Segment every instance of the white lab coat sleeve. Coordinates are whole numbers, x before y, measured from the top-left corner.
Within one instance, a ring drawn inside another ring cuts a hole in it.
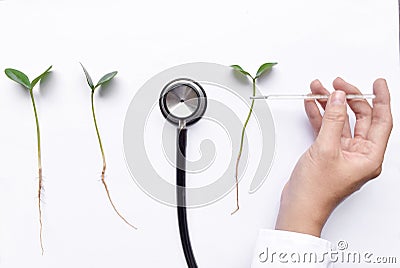
[[[311,235],[287,231],[262,229],[259,234],[252,263],[252,268],[332,268],[333,264],[330,257],[331,247],[331,243],[328,241]]]

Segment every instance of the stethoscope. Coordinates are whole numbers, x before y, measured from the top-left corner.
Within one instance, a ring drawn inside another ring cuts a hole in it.
[[[197,264],[193,252],[191,245],[188,229],[186,209],[186,156],[187,134],[187,127],[197,122],[204,114],[207,107],[207,98],[204,90],[200,84],[190,79],[177,79],[170,82],[165,86],[161,92],[159,100],[159,105],[162,113],[169,122],[177,126],[176,161],[176,184],[177,206],[178,222],[181,241],[186,261],[189,268],[197,268]]]

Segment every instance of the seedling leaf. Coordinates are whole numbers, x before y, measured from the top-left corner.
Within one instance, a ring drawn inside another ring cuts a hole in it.
[[[232,68],[237,71],[238,71],[246,76],[248,76],[252,78],[252,76],[240,66],[238,65],[231,65],[231,69]]]
[[[48,69],[39,76],[32,81],[31,88],[33,89],[36,84],[48,74],[52,67],[52,64]]]
[[[275,62],[273,63],[265,63],[260,66],[258,70],[255,78],[257,79],[258,78],[263,74],[269,70],[275,65],[278,63]]]
[[[82,63],[79,64],[82,66],[82,67],[86,77],[87,81],[88,84],[91,89],[94,90],[95,88],[91,78],[85,67],[84,67]]]
[[[116,76],[118,72],[116,71],[109,73],[103,76],[99,81],[95,87],[96,88],[108,82]]]
[[[8,68],[4,70],[7,77],[21,85],[28,89],[31,89],[31,84],[28,77],[22,72],[14,69]]]

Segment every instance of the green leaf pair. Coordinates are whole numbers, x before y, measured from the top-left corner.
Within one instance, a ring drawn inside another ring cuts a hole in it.
[[[5,73],[7,77],[21,85],[29,90],[32,90],[37,83],[47,75],[50,71],[52,67],[51,65],[47,70],[37,77],[31,82],[30,81],[26,74],[18,70],[10,68],[5,69]]]
[[[93,81],[91,77],[86,69],[83,65],[84,64],[80,63],[82,67],[86,77],[87,82],[89,86],[93,91],[100,86],[108,82],[116,76],[118,72],[116,71],[111,72],[105,75],[100,79],[96,85],[93,84]]]
[[[234,70],[238,71],[246,76],[248,76],[254,80],[258,79],[261,76],[269,70],[272,69],[273,66],[277,64],[276,62],[271,62],[273,63],[265,63],[260,66],[257,72],[255,77],[254,77],[248,72],[244,70],[241,66],[237,65],[231,65],[231,66]]]

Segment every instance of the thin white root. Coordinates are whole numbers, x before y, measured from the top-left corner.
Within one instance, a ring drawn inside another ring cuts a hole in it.
[[[43,168],[39,167],[39,176],[38,195],[38,201],[39,219],[40,232],[39,234],[40,238],[40,242],[41,252],[43,256],[44,254],[44,250],[42,232],[43,232],[42,213],[41,203],[42,187],[42,180],[43,182],[42,174],[42,169]]]
[[[235,181],[236,187],[236,209],[230,214],[233,215],[239,210],[239,188],[238,173],[238,169],[241,155],[239,155],[236,162],[236,170],[235,177],[236,183]]]
[[[104,186],[108,199],[110,203],[113,208],[113,209],[120,218],[128,225],[134,229],[137,230],[137,227],[136,227],[126,220],[118,210],[114,204],[114,202],[113,202],[107,185],[105,181],[105,174],[106,166],[104,162],[102,173],[101,176],[101,180]]]

